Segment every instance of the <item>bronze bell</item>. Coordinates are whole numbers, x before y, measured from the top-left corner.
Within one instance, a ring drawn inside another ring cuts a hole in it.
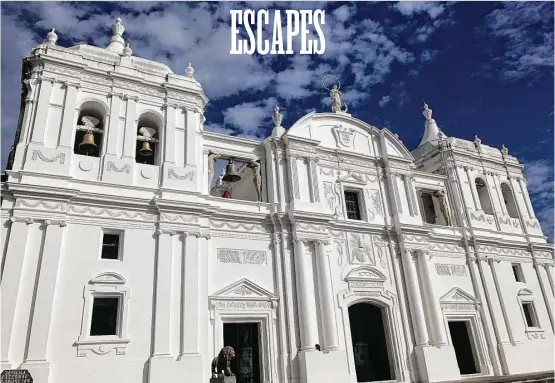
[[[94,136],[93,132],[89,131],[87,131],[87,133],[83,136],[83,140],[82,141],[79,145],[79,150],[86,153],[88,156],[88,153],[96,151],[97,147],[97,146],[94,140]]]
[[[153,150],[151,149],[150,144],[148,141],[143,141],[142,146],[143,147],[139,150],[139,154],[142,156],[150,156],[153,154]]]
[[[226,167],[226,171],[224,177],[221,179],[225,182],[229,182],[233,183],[238,181],[241,180],[241,176],[237,173],[237,169],[235,164],[234,163],[233,159],[230,159]]]

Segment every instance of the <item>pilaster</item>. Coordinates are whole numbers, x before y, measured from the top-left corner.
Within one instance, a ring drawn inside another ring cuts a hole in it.
[[[301,341],[301,351],[315,350],[315,346],[318,342],[318,329],[316,311],[316,303],[314,291],[314,283],[311,252],[305,250],[305,245],[304,241],[297,238],[295,248],[295,262],[296,288]],[[309,242],[306,244],[309,246]]]
[[[166,111],[165,116],[166,118],[164,134],[164,161],[175,165],[175,150],[176,146],[175,142],[176,134],[176,106],[167,104],[165,106]]]
[[[317,262],[316,260],[317,270],[318,287],[320,302],[320,310],[322,318],[323,336],[323,349],[327,351],[335,350],[339,348],[336,319],[334,308],[335,306],[334,301],[330,266],[328,257],[326,251],[327,242],[321,240],[315,243],[317,248]]]
[[[181,350],[180,355],[189,354],[198,354],[200,350],[198,331],[200,325],[199,320],[200,304],[200,272],[200,268],[198,246],[198,239],[195,235],[184,233],[182,237],[184,246],[182,263],[183,267],[182,272],[182,279],[184,288],[181,297],[183,323],[181,323]]]
[[[199,124],[198,120],[199,116],[197,111],[190,109],[185,110],[186,116],[186,143],[185,164],[197,166],[198,159],[197,158],[197,150],[199,150],[198,143],[198,134],[197,129]]]
[[[126,111],[125,124],[124,139],[123,154],[123,158],[135,160],[136,138],[137,134],[136,107],[138,101],[138,97],[126,96]]]
[[[63,113],[60,133],[58,142],[58,146],[64,148],[68,149],[68,154],[72,152],[73,143],[74,139],[75,125],[77,117],[77,109],[76,107],[77,103],[78,91],[81,85],[77,83],[69,83],[65,82],[66,91],[63,109]]]
[[[429,340],[425,320],[425,315],[422,302],[420,295],[420,288],[418,280],[415,262],[415,253],[411,250],[402,250],[402,260],[408,295],[415,340],[416,346],[424,346],[429,345]]]
[[[33,130],[31,138],[31,142],[36,143],[44,144],[44,141],[46,129],[46,124],[49,111],[52,91],[54,79],[45,78],[41,78],[38,102],[34,119],[35,123],[33,126]]]
[[[119,122],[120,110],[121,106],[123,94],[110,93],[111,101],[110,110],[109,125],[107,131],[107,137],[105,149],[105,154],[110,155],[117,156],[118,148],[118,140]]]

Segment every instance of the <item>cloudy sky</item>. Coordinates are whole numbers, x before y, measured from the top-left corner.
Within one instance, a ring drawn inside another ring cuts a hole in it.
[[[126,29],[124,37],[131,45],[134,55],[166,63],[176,73],[183,73],[188,61],[193,63],[196,78],[201,82],[210,101],[206,111],[206,130],[259,139],[266,137],[272,128],[271,110],[277,102],[284,112],[284,126],[288,127],[307,112],[329,110],[329,102],[321,83],[323,74],[332,73],[341,79],[344,98],[351,114],[379,128],[387,127],[398,134],[410,150],[415,148],[423,134],[422,99],[429,104],[440,127],[448,135],[471,139],[477,134],[485,145],[499,147],[503,144],[527,166],[525,170],[536,211],[546,232],[553,234],[553,13],[553,2],[475,2],[443,3],[434,2],[310,3],[153,3],[147,2],[123,3],[2,2],[1,37],[2,111],[2,167],[4,167],[18,117],[21,60],[35,45],[44,41],[48,29],[55,27],[59,36],[58,45],[71,46],[79,43],[106,46],[111,35],[109,28],[117,16],[121,16]],[[275,9],[326,9],[326,24],[323,28],[326,40],[326,51],[322,56],[299,55],[281,56],[229,55],[231,37],[229,9],[262,8]]]

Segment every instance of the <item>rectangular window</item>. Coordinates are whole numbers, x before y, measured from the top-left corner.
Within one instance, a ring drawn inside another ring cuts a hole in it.
[[[421,204],[423,211],[423,217],[425,222],[429,224],[436,224],[436,215],[433,197],[431,193],[422,191],[420,194],[421,200]]]
[[[354,191],[345,191],[344,196],[345,196],[345,200],[347,215],[348,219],[361,220],[360,206],[359,201],[359,193]]]
[[[519,264],[512,264],[512,268],[515,279],[518,282],[525,282],[525,281],[521,265]]]
[[[90,333],[91,336],[113,335],[118,335],[117,328],[119,305],[119,297],[94,297],[93,303]]]
[[[116,260],[120,258],[119,249],[120,251],[120,242],[121,234],[117,233],[103,233],[102,246],[101,259],[111,259]]]
[[[522,307],[524,312],[525,317],[527,326],[530,327],[539,327],[539,325],[536,314],[534,306],[532,302],[525,302],[527,303],[522,303]]]

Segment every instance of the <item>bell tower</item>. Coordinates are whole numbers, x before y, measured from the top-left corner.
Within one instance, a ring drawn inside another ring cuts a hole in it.
[[[68,182],[72,179],[103,182],[128,187],[164,188],[197,192],[202,190],[202,153],[200,149],[204,118],[203,111],[208,100],[201,86],[194,77],[194,70],[191,64],[186,67],[183,75],[174,74],[166,65],[134,56],[130,45],[123,37],[125,28],[120,17],[111,27],[112,37],[106,48],[83,45],[66,48],[57,45],[58,36],[53,28],[47,35],[47,42],[34,48],[29,56],[24,59],[22,81],[24,87],[21,114],[16,136],[15,153],[11,155],[7,172],[11,180],[40,179],[56,177]]]

